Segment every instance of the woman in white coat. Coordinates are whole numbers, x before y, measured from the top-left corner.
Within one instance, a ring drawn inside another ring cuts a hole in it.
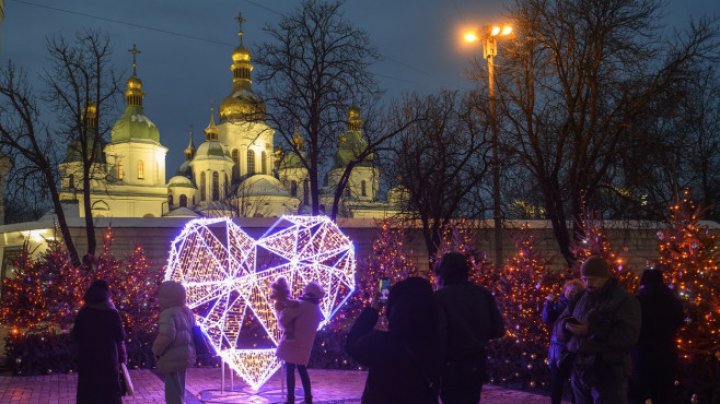
[[[195,325],[194,314],[186,305],[186,290],[180,283],[169,281],[161,283],[158,294],[159,304],[162,310],[158,322],[158,334],[152,346],[152,351],[157,361],[158,368],[165,376],[165,398],[167,404],[183,404],[185,392],[185,374],[187,368],[193,366],[196,360],[196,355],[192,337],[192,329]]]
[[[305,403],[312,403],[311,383],[306,368],[309,361],[314,339],[319,325],[324,319],[319,304],[325,293],[322,287],[314,281],[306,285],[297,305],[289,305],[277,313],[280,326],[284,332],[276,352],[279,359],[285,362],[288,393],[288,403],[293,404],[295,400],[295,382],[294,371],[297,367],[302,382],[305,399]]]

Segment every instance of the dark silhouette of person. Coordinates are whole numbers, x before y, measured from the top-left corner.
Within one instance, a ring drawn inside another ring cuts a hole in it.
[[[682,326],[684,319],[684,310],[681,302],[674,292],[663,281],[663,268],[644,270],[640,280],[640,289],[636,296],[640,304],[642,316],[640,336],[636,345],[631,352],[633,360],[633,374],[630,384],[630,401],[641,404],[650,398],[653,404],[673,403],[677,401],[672,391],[677,369],[677,354],[675,336],[678,329]]]
[[[442,334],[446,336],[446,345],[444,349],[447,355],[443,373],[440,395],[444,404],[459,404],[470,403],[475,404],[480,401],[483,384],[488,381],[486,369],[486,345],[489,340],[501,337],[505,332],[504,321],[493,296],[487,288],[471,283],[468,279],[470,267],[465,256],[457,251],[443,255],[435,269],[442,287],[435,294],[445,320]]]
[[[96,280],[89,287],[83,297],[84,304],[77,315],[71,334],[78,345],[78,367],[77,404],[120,403],[123,392],[119,367],[121,362],[126,362],[126,353],[124,343],[125,336],[120,315],[111,301],[111,295],[108,283],[103,280]]]
[[[581,279],[586,287],[575,304],[564,311],[554,325],[554,332],[574,355],[571,381],[574,398],[577,404],[600,403],[624,404],[628,399],[628,390],[627,381],[631,366],[630,350],[635,344],[639,336],[641,319],[640,306],[635,296],[626,291],[617,279],[611,276],[609,265],[601,256],[591,256],[581,266]]]
[[[552,331],[548,354],[548,364],[550,371],[550,395],[552,404],[559,404],[562,402],[563,390],[565,383],[569,380],[572,366],[572,356],[567,351],[564,343],[560,343],[556,333]],[[559,298],[549,294],[544,304],[542,314],[542,321],[552,329],[555,322],[568,306],[574,302],[579,293],[583,291],[584,287],[583,283],[578,279],[573,279],[565,283],[562,293]]]
[[[427,280],[417,277],[410,277],[391,286],[387,304],[388,331],[374,330],[379,316],[379,304],[377,298],[372,307],[365,308],[353,325],[347,338],[346,351],[350,356],[369,370],[362,398],[362,404],[393,403],[435,404],[438,400],[437,387],[440,375],[439,369],[442,362],[438,322],[440,313],[430,284]]]

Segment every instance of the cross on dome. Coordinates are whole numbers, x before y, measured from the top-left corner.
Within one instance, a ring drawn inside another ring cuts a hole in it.
[[[140,54],[141,52],[136,46],[134,43],[132,49],[127,50],[132,54],[133,61],[132,59],[133,76],[137,75],[136,74],[136,70],[137,66],[136,59],[137,54]]]
[[[243,42],[243,34],[244,36],[243,27],[243,23],[247,21],[242,17],[242,16],[241,12],[239,12],[237,17],[235,17],[235,19],[238,23],[239,27],[238,35],[240,38],[240,43],[242,46]]]

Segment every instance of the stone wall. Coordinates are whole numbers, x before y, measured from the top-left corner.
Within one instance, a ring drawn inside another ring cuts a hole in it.
[[[166,263],[172,240],[180,233],[187,219],[132,219],[108,221],[102,218],[98,223],[98,248],[101,248],[103,230],[111,223],[114,237],[113,252],[117,257],[123,258],[128,256],[136,244],[142,245],[155,266],[161,267]],[[628,263],[628,267],[638,271],[644,268],[646,261],[657,258],[657,231],[663,227],[663,223],[651,222],[609,222],[605,224],[612,245]],[[536,249],[551,262],[551,266],[560,269],[566,264],[559,252],[549,224],[544,221],[515,221],[507,223],[504,240],[504,253],[507,260],[515,251],[513,240],[518,235],[520,226],[527,225],[527,231],[536,237]],[[358,259],[363,261],[371,252],[373,240],[378,234],[378,221],[371,219],[339,219],[338,224],[354,242]],[[406,247],[418,264],[425,265],[427,254],[420,227],[409,227],[407,234]],[[252,237],[260,237],[276,220],[272,218],[248,218],[235,221]],[[489,260],[493,258],[493,228],[477,222],[477,245],[479,249],[487,252]],[[84,251],[85,243],[82,228],[72,228],[79,251]],[[714,232],[720,232],[720,226],[714,222],[704,222]]]

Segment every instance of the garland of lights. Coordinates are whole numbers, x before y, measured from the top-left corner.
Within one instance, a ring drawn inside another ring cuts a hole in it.
[[[248,235],[228,218],[205,218],[190,221],[172,244],[165,279],[182,283],[186,287],[188,307],[195,310],[197,322],[206,334],[221,358],[226,363],[256,391],[282,366],[274,354],[282,334],[269,296],[271,283],[280,277],[285,277],[290,285],[292,295],[298,297],[305,285],[311,281],[318,282],[327,292],[319,305],[325,319],[320,327],[329,321],[354,291],[356,262],[352,243],[329,218],[322,216],[282,216],[258,241]],[[268,347],[244,346],[241,336],[243,326],[253,321],[260,324],[272,346]]]

